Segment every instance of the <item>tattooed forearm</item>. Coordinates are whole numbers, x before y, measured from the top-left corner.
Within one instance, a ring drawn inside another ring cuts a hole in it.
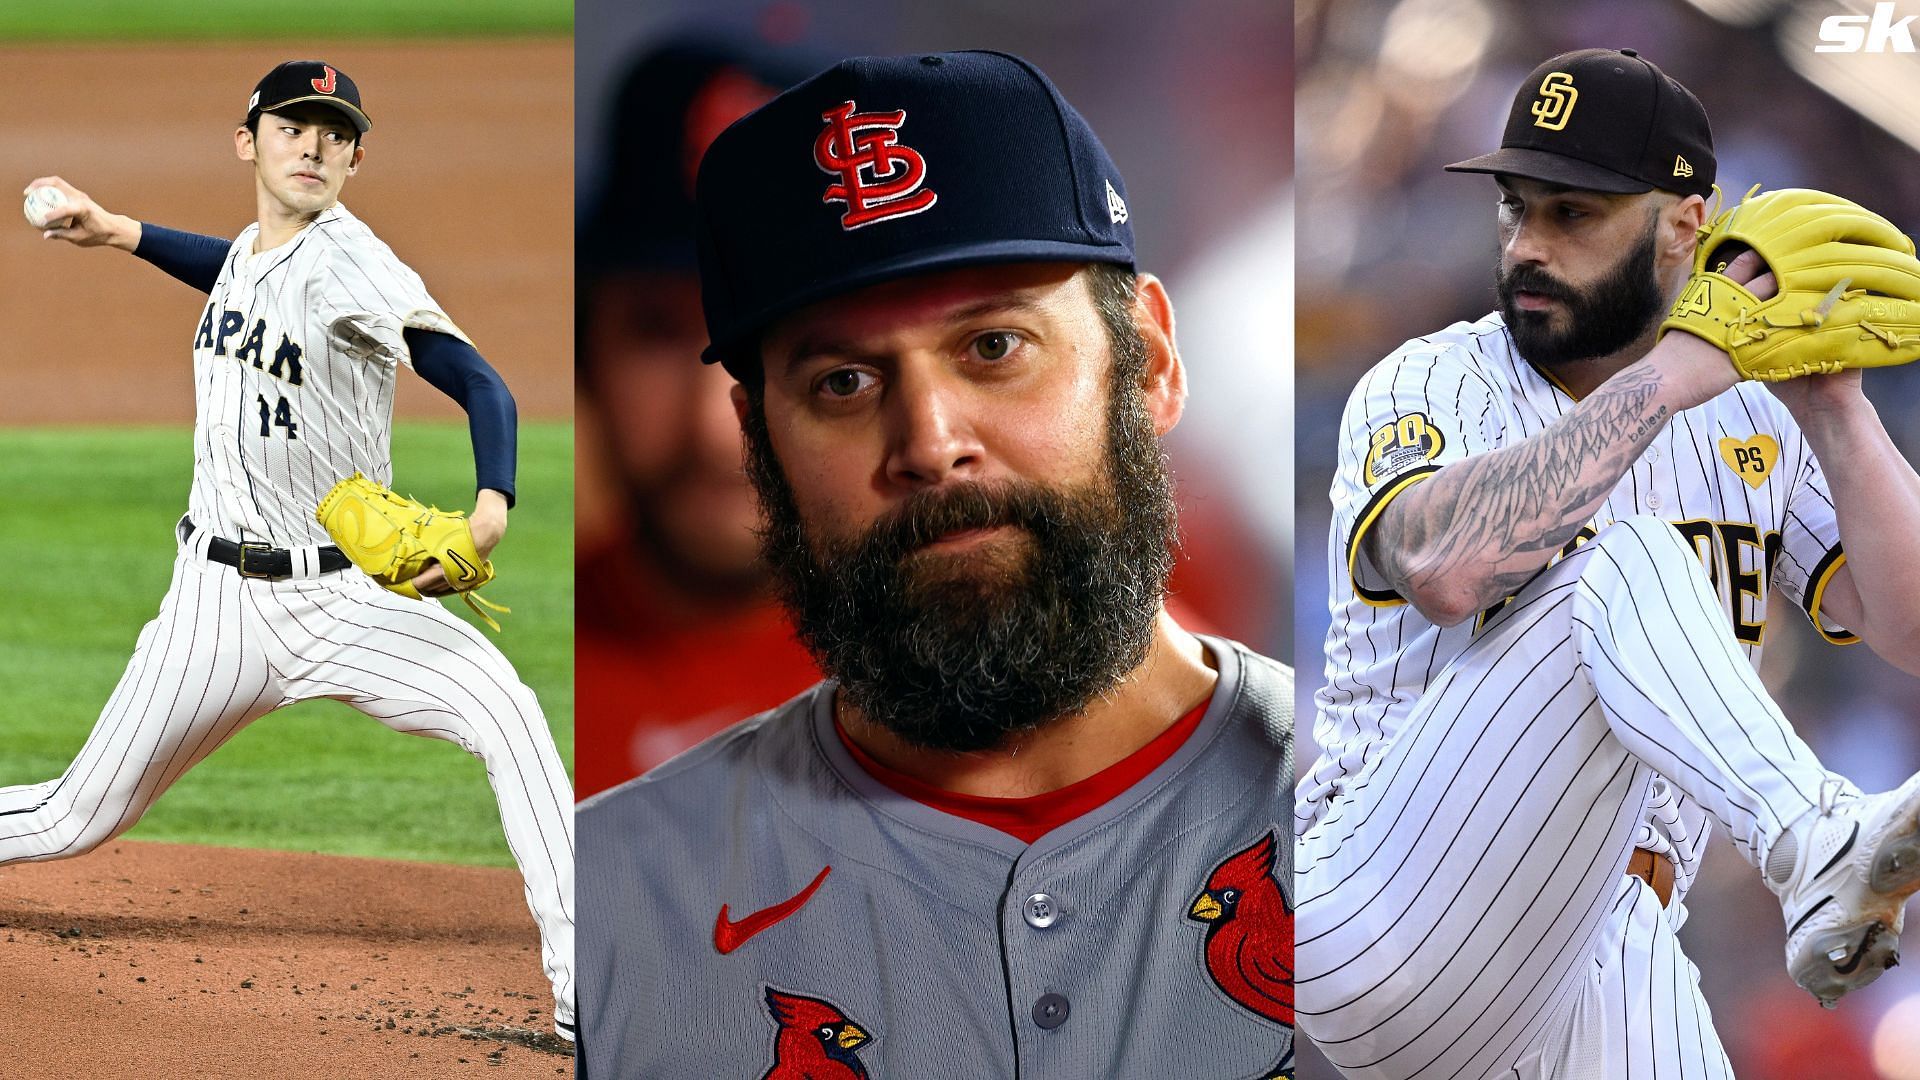
[[[1666,405],[1659,405],[1628,434],[1629,440],[1639,446],[1644,447],[1651,437],[1667,421],[1668,411]]]
[[[1454,463],[1397,498],[1366,538],[1376,565],[1402,595],[1411,598],[1443,585],[1452,591],[1468,590],[1476,610],[1501,600],[1538,571],[1593,514],[1672,414],[1662,397],[1663,375],[1654,366],[1642,364],[1627,368],[1603,384],[1558,422],[1516,445]]]

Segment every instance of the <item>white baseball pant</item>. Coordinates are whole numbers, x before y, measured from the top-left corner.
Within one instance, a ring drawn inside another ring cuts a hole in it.
[[[1771,701],[1738,645],[1696,556],[1668,523],[1640,516],[1620,521],[1531,581],[1432,682],[1389,749],[1362,771],[1299,843],[1296,976],[1299,1025],[1348,1076],[1375,1079],[1586,1075],[1599,1062],[1609,1080],[1725,1076],[1727,1069],[1696,979],[1650,889],[1623,873],[1659,774],[1707,809],[1755,865],[1784,825],[1815,806],[1826,772]]]
[[[564,1021],[573,1021],[573,864],[572,791],[538,702],[501,653],[476,630],[435,603],[404,599],[354,570],[276,581],[241,578],[232,567],[206,560],[204,531],[180,548],[169,590],[156,617],[143,628],[127,668],[79,754],[61,777],[41,783],[0,789],[0,864],[78,856],[127,831],[172,783],[246,725],[276,708],[315,697],[341,700],[396,731],[454,742],[483,762],[496,797],[509,847],[523,876],[527,899],[541,933],[543,962]]]

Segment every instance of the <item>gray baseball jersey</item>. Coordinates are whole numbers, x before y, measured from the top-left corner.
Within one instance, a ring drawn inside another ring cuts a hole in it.
[[[1283,790],[1291,778],[1292,672],[1227,640],[1205,639],[1220,678],[1198,728],[1170,758],[1103,806],[1028,843],[897,794],[862,770],[833,729],[831,681],[736,727],[641,778],[585,802],[579,810],[583,1077],[895,1078],[1272,1077],[1292,1070],[1292,847],[1283,834]]]

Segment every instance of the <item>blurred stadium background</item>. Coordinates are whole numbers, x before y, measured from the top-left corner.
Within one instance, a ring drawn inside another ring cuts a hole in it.
[[[1298,535],[1296,626],[1303,716],[1311,716],[1311,693],[1323,679],[1330,483],[1337,418],[1360,374],[1406,339],[1493,309],[1494,187],[1487,178],[1443,173],[1441,165],[1496,148],[1512,95],[1533,65],[1561,51],[1590,47],[1635,48],[1699,95],[1713,123],[1721,187],[1734,199],[1753,184],[1825,188],[1871,206],[1912,234],[1920,231],[1920,60],[1913,54],[1815,54],[1821,17],[1871,12],[1871,2],[1771,0],[1296,0]],[[1832,1012],[1823,1012],[1785,975],[1779,907],[1748,866],[1719,839],[1692,894],[1682,939],[1695,964],[1738,1076],[1887,1080],[1920,1079],[1920,971],[1897,969]],[[1860,647],[1841,649],[1819,643],[1802,617],[1786,611],[1772,619],[1763,675],[1783,707],[1827,763],[1873,791],[1893,786],[1920,767],[1920,684]],[[1907,367],[1868,375],[1867,390],[1910,461],[1920,458],[1920,372]],[[1302,1079],[1335,1074],[1310,1050],[1303,1058]],[[1300,762],[1313,760],[1309,724],[1301,722]],[[1920,4],[1901,0],[1895,18],[1920,13]]]

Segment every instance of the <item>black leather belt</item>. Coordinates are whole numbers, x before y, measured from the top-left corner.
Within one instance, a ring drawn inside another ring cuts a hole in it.
[[[214,536],[208,542],[207,555],[211,560],[234,567],[241,577],[268,579],[286,579],[293,576],[292,553],[286,549],[274,548],[261,543],[232,541]],[[318,548],[319,573],[340,571],[351,565],[350,561],[335,545]],[[198,529],[190,519],[183,519],[184,537],[190,538]]]

